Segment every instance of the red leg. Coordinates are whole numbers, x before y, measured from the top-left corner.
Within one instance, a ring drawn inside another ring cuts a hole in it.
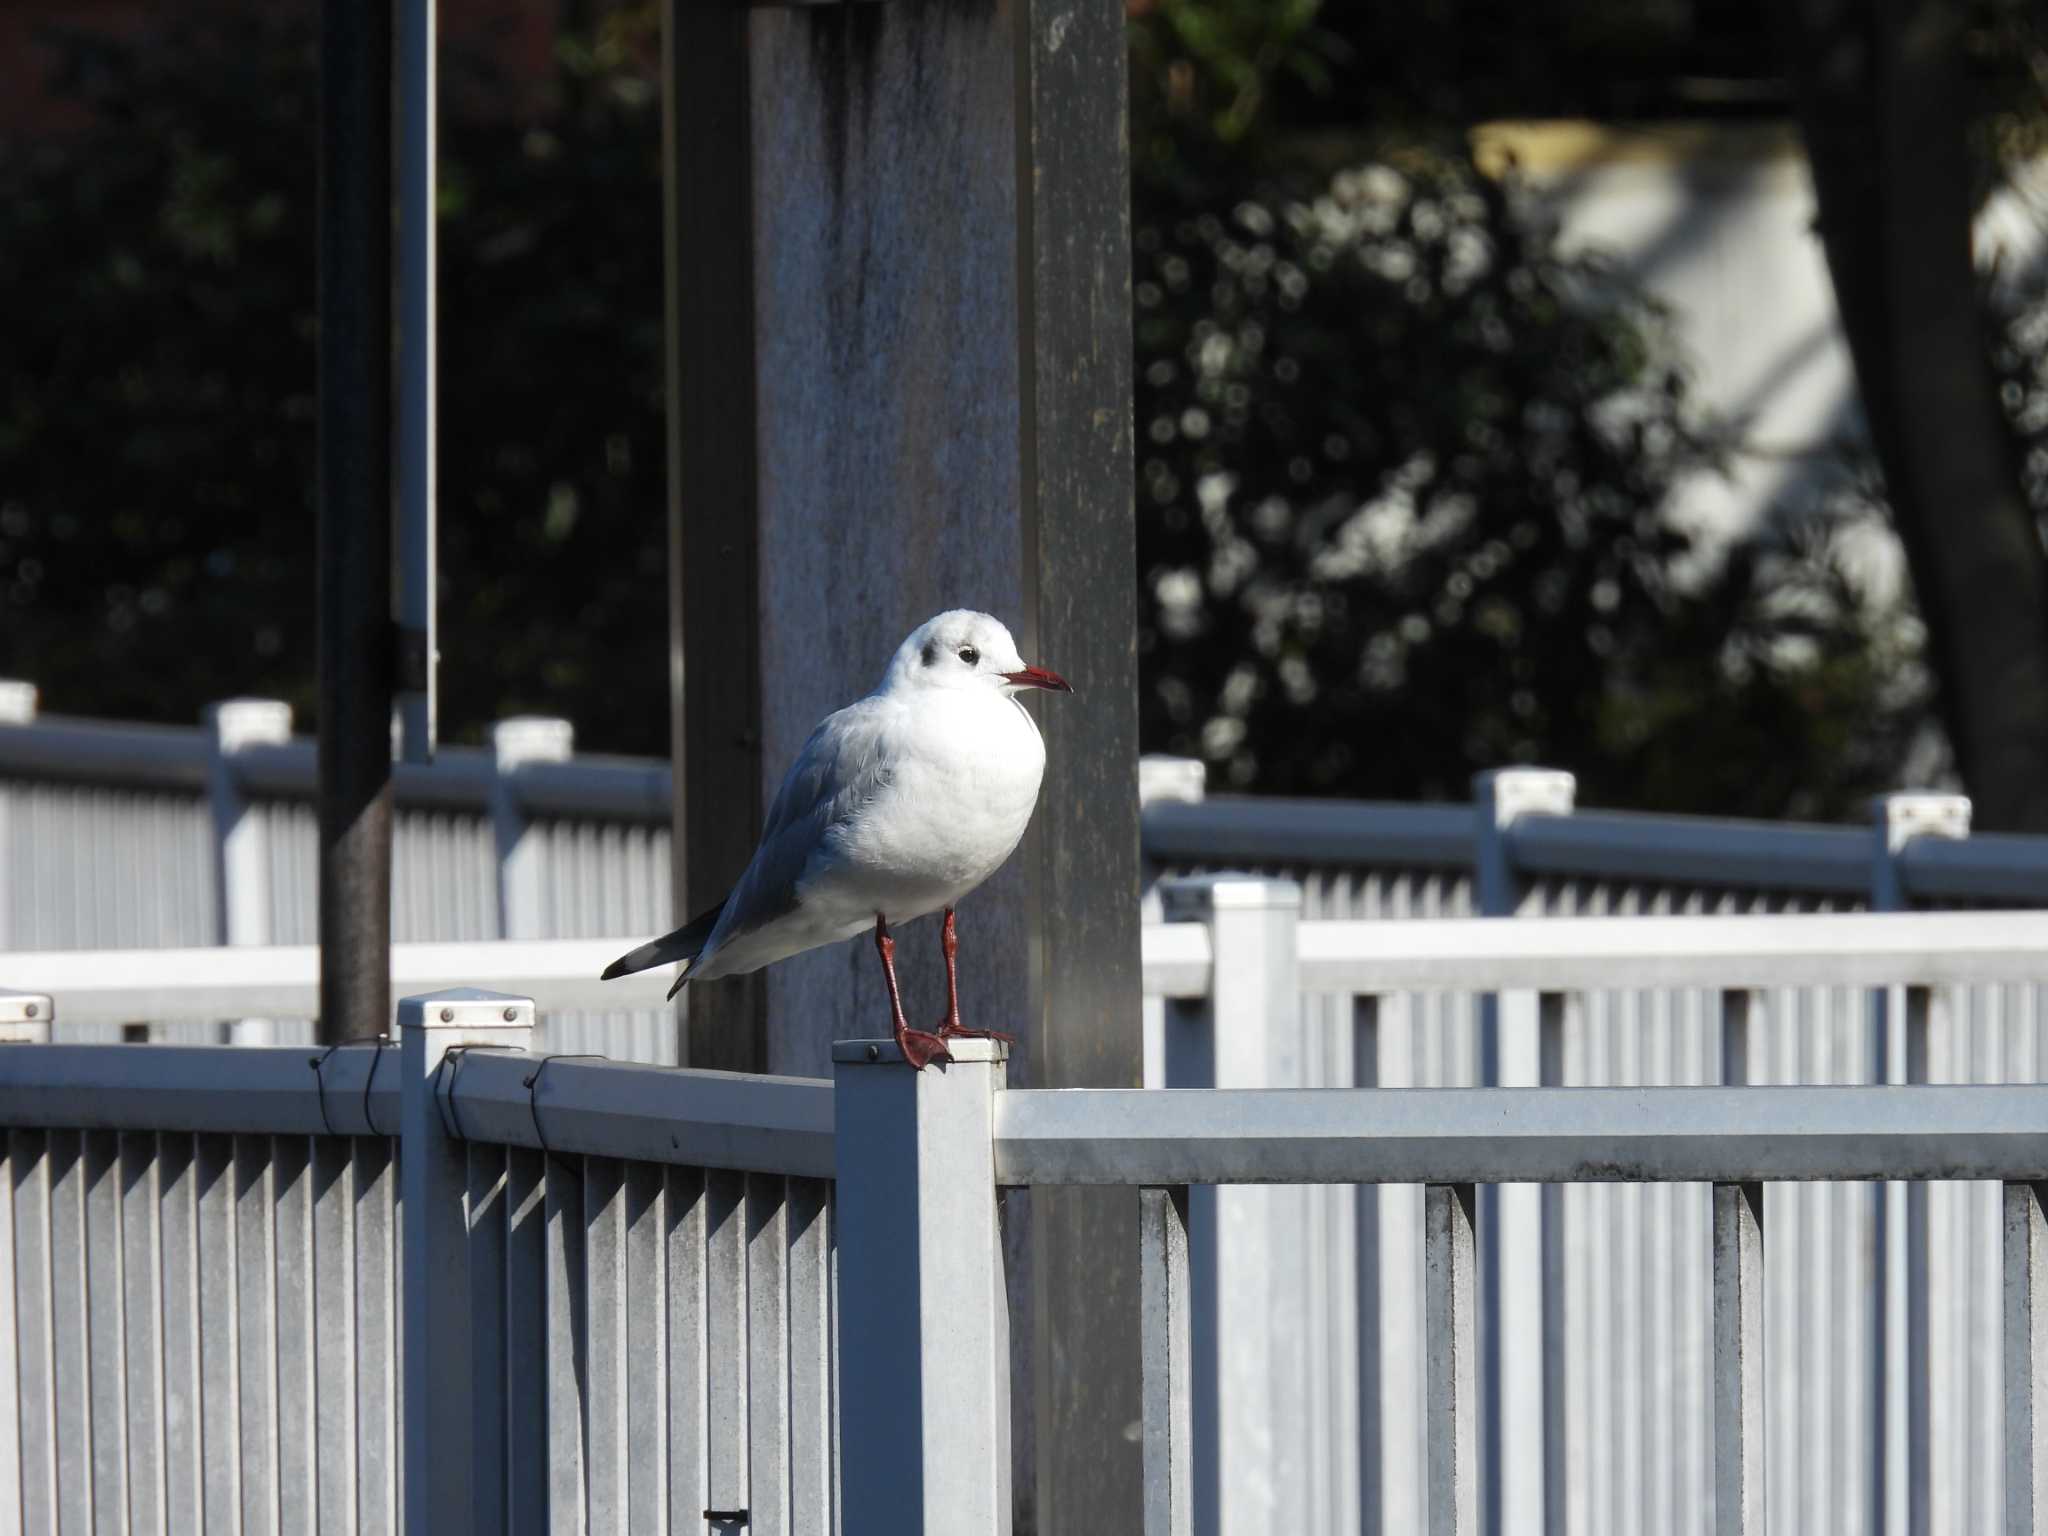
[[[1010,1043],[1014,1043],[1015,1035],[992,1030],[967,1028],[961,1024],[957,991],[957,956],[958,944],[954,909],[947,907],[944,914],[941,936],[947,979],[947,1013],[940,1022],[937,1032],[940,1038],[988,1038]]]
[[[909,1029],[902,1005],[899,985],[894,966],[894,940],[889,935],[885,919],[878,912],[876,926],[876,941],[883,968],[892,1011],[892,1032],[897,1043],[915,1069],[921,1070],[934,1061],[950,1062],[952,1058],[938,1034]]]

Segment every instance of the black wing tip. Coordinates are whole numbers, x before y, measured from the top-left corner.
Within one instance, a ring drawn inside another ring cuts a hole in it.
[[[632,968],[628,963],[628,957],[622,957],[606,967],[601,974],[600,979],[604,981],[610,981],[630,973]]]

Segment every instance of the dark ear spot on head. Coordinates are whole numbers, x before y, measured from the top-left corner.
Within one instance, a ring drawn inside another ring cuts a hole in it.
[[[923,665],[929,667],[935,663],[937,654],[936,642],[928,641],[922,649],[921,660]]]

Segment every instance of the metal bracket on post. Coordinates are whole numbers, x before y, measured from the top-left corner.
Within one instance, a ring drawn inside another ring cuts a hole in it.
[[[403,999],[397,1007],[402,1078],[399,1158],[402,1226],[403,1374],[405,1530],[418,1532],[466,1530],[474,1507],[472,1492],[475,1455],[471,1357],[467,1145],[452,1133],[450,1054],[472,1048],[529,1049],[535,1011],[532,999],[464,988]]]
[[[272,943],[271,861],[266,820],[252,813],[234,757],[249,747],[289,744],[293,724],[291,705],[282,701],[239,697],[209,705],[204,713],[207,748],[208,794],[215,855],[217,930],[223,946],[258,946]],[[275,1023],[268,1019],[242,1019],[226,1025],[230,1044],[274,1044]]]
[[[1879,1513],[1903,1506],[1908,1536],[1922,1536],[1929,1530],[1931,1373],[1928,1267],[1931,1255],[1927,1213],[1928,1185],[1883,1183],[1873,1189],[1878,1298],[1873,1313],[1878,1390],[1873,1396],[1878,1452],[1873,1506]],[[1913,903],[1904,881],[1901,854],[1918,837],[1968,838],[1972,803],[1964,795],[1898,792],[1872,800],[1874,834],[1870,905],[1873,912],[1909,911]],[[1875,1082],[1927,1084],[1933,1018],[1945,1000],[1931,987],[1908,987],[1898,1010],[1884,989],[1874,992],[1871,1009],[1871,1050]]]
[[[505,940],[549,937],[544,919],[547,887],[540,843],[530,835],[528,819],[515,787],[516,770],[528,763],[568,762],[574,751],[574,727],[568,720],[525,715],[498,722],[492,732],[493,768],[490,803],[498,870],[500,933]]]
[[[1563,1517],[1563,1448],[1549,1408],[1563,1402],[1563,1349],[1563,1319],[1562,1250],[1560,1193],[1525,1184],[1479,1188],[1480,1438],[1488,1531],[1537,1531]],[[1483,917],[1514,918],[1521,910],[1525,890],[1513,858],[1510,830],[1525,817],[1572,815],[1577,783],[1569,772],[1511,767],[1483,772],[1473,778],[1475,822],[1475,904]],[[1480,1077],[1482,1086],[1560,1086],[1565,1000],[1560,996],[1518,992],[1480,998]],[[1509,1276],[1540,1276],[1538,1284],[1507,1283]]]
[[[951,1065],[913,1071],[893,1041],[842,1041],[834,1044],[842,1509],[846,1536],[1007,1536],[1012,1527],[1008,1304],[993,1157],[994,1095],[1005,1087],[1007,1048],[1000,1041],[953,1040]]]
[[[0,1044],[47,1044],[51,1041],[54,1007],[49,995],[0,989]]]

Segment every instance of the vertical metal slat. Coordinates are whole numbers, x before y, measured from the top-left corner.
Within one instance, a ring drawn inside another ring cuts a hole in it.
[[[547,1445],[549,1530],[557,1536],[580,1536],[585,1530],[585,1464],[579,1367],[583,1346],[584,1232],[582,1172],[570,1159],[551,1154],[544,1165],[546,1370],[547,1374]]]
[[[269,1145],[273,1191],[274,1292],[276,1371],[276,1496],[278,1529],[289,1536],[310,1536],[318,1529],[315,1313],[311,1154],[313,1137],[276,1137]]]
[[[238,1533],[242,1527],[239,1345],[233,1147],[231,1137],[205,1134],[196,1139],[198,1222],[198,1356],[201,1396],[201,1443],[205,1530]]]
[[[1141,1313],[1143,1494],[1144,1536],[1189,1536],[1192,1531],[1192,1437],[1187,1192],[1185,1186],[1141,1191]]]
[[[348,1138],[322,1137],[313,1139],[310,1156],[311,1304],[313,1315],[313,1388],[317,1396],[312,1418],[317,1453],[313,1482],[321,1532],[356,1530],[358,1508],[356,1412],[359,1367],[355,1347],[355,1256],[353,1146]]]
[[[239,1373],[241,1484],[244,1529],[252,1533],[273,1530],[278,1519],[277,1346],[278,1340],[272,1231],[273,1190],[269,1140],[261,1137],[238,1136],[234,1146],[235,1258],[232,1282],[236,1290],[237,1346]]]
[[[506,1152],[504,1147],[472,1142],[466,1146],[471,1384],[466,1411],[471,1414],[472,1475],[470,1481],[472,1524],[477,1531],[504,1531],[510,1527],[506,1504],[509,1452],[506,1435],[508,1403],[506,1290]]]
[[[584,1157],[584,1413],[586,1432],[588,1529],[594,1533],[627,1529],[627,1361],[626,1228],[622,1165],[615,1158]]]
[[[84,1172],[80,1133],[54,1130],[48,1137],[48,1209],[49,1319],[55,1412],[52,1426],[55,1454],[57,1523],[64,1530],[90,1530],[93,1462],[85,1256]]]
[[[91,1428],[91,1500],[97,1529],[120,1530],[127,1524],[127,1479],[124,1293],[117,1132],[88,1130],[82,1137],[84,1243],[80,1255],[84,1265],[89,1380],[86,1384]]]
[[[11,1491],[12,1496],[0,1501],[0,1536],[20,1536],[22,1512],[22,1461],[21,1414],[28,1380],[21,1373],[18,1351],[15,1288],[21,1281],[20,1252],[16,1244],[14,1190],[17,1167],[10,1136],[0,1132],[0,1489]],[[5,805],[0,803],[0,842],[5,841]],[[0,802],[6,798],[5,788],[0,788]],[[4,884],[4,871],[0,871],[0,884]]]
[[[56,1360],[52,1330],[49,1139],[44,1132],[16,1130],[9,1137],[16,1269],[13,1278],[21,1411],[21,1517],[24,1530],[40,1533],[57,1529]]]
[[[669,1443],[668,1458],[668,1501],[672,1530],[691,1530],[709,1505],[707,1412],[706,1277],[707,1246],[705,1176],[697,1169],[676,1168],[666,1172],[665,1215],[667,1333],[670,1353],[667,1378]]]
[[[747,1355],[748,1285],[745,1175],[719,1170],[705,1172],[706,1299],[705,1318],[705,1374],[707,1398],[708,1509],[735,1512],[749,1510],[749,1448]]]
[[[1424,1201],[1425,1385],[1429,1536],[1477,1536],[1479,1517],[1477,1422],[1477,1373],[1474,1228],[1476,1200],[1473,1185],[1426,1185]]]
[[[546,1305],[545,1156],[536,1150],[509,1149],[506,1160],[504,1285],[507,1455],[506,1529],[524,1535],[548,1530],[548,1342]]]
[[[2008,1536],[2035,1536],[2048,1526],[2048,1413],[2048,1219],[2043,1216],[2048,1190],[2038,1183],[2016,1182],[2003,1186],[2003,1284],[2005,1448],[2005,1530]]]
[[[834,1451],[831,1304],[830,1184],[822,1180],[792,1178],[788,1183],[789,1287],[789,1398],[790,1528],[798,1533],[831,1532]]]
[[[401,1432],[398,1419],[399,1347],[397,1164],[394,1143],[381,1137],[356,1140],[353,1171],[355,1234],[356,1429],[358,1530],[361,1536],[397,1536]]]
[[[788,1227],[784,1180],[777,1175],[747,1174],[746,1179],[747,1221],[746,1338],[749,1445],[749,1508],[751,1536],[790,1536],[788,1499],[789,1465],[788,1274]]]
[[[1715,1402],[1714,1444],[1716,1528],[1725,1536],[1761,1536],[1764,1531],[1765,1377],[1764,1324],[1763,1194],[1761,1184],[1718,1184],[1713,1189],[1713,1283]]]
[[[159,1133],[156,1148],[162,1271],[163,1453],[165,1529],[170,1532],[204,1529],[204,1449],[201,1365],[199,1205],[195,1137],[180,1133]]]
[[[666,1260],[665,1171],[657,1164],[632,1162],[625,1169],[625,1345],[626,1501],[621,1527],[628,1530],[668,1530],[668,1384],[669,1350],[666,1324],[669,1305]]]

